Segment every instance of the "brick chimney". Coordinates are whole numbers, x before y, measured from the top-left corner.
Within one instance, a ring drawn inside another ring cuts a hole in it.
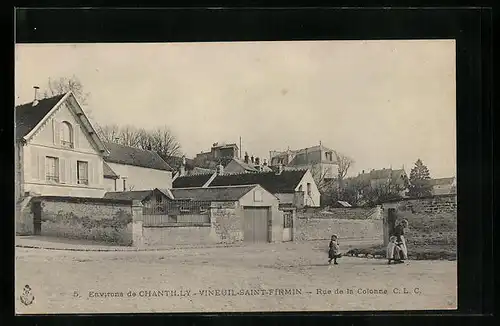
[[[245,152],[244,161],[247,165],[249,162],[249,157],[247,152]]]
[[[37,105],[38,105],[39,101],[38,100],[38,92],[39,86],[33,86],[33,87],[35,90],[34,99],[32,105],[33,107]]]
[[[255,159],[255,165],[260,165],[260,159],[261,158],[257,157]]]
[[[263,166],[267,166],[267,163],[266,159],[263,159]]]
[[[180,176],[184,176],[186,172],[186,160],[185,156],[182,156],[182,160],[181,164],[179,168],[179,172]]]
[[[217,175],[223,175],[224,171],[224,168],[222,164],[218,164],[220,165],[217,165],[216,172],[217,170]]]
[[[252,154],[251,159],[251,163],[254,164],[254,157]]]
[[[278,167],[276,174],[279,175],[283,172],[283,165],[284,164],[280,163],[279,162]]]

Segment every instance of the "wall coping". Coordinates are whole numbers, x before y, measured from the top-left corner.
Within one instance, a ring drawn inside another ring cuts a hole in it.
[[[143,224],[143,228],[167,228],[186,227],[210,227],[213,225],[210,223],[198,223],[178,222],[173,222],[171,223],[164,223],[160,225],[156,225],[152,226],[146,225]]]
[[[405,198],[388,200],[381,202],[381,204],[387,203],[406,202],[404,201],[418,200],[433,199],[438,198],[455,197],[458,195],[456,194],[438,194],[436,195],[427,196],[419,197],[409,197]]]
[[[32,198],[32,201],[46,201],[57,202],[80,203],[87,203],[92,204],[90,203],[101,204],[115,204],[132,205],[132,200],[114,199],[105,198],[89,197],[81,197],[59,196],[37,196]]]

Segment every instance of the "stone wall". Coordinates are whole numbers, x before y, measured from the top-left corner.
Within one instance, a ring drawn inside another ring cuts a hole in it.
[[[29,196],[18,199],[16,203],[15,219],[16,221],[16,235],[32,235],[34,231],[33,214],[31,208],[31,203],[32,197],[30,196]]]
[[[302,219],[309,219],[313,218],[322,219],[381,219],[382,217],[379,211],[380,207],[376,207],[374,208],[338,208],[318,209],[311,209],[301,210],[297,211],[297,218]]]
[[[132,210],[130,201],[95,198],[60,197],[45,196],[32,199],[41,202],[42,211],[41,218],[41,235],[77,239],[100,241],[111,244],[120,245],[132,245]]]
[[[169,245],[173,246],[180,245],[193,245],[214,244],[218,242],[218,239],[212,235],[210,224],[190,225],[185,225],[179,224],[175,226],[173,222],[171,226],[151,227],[143,227],[143,243],[147,246],[154,246]]]
[[[388,244],[390,230],[392,227],[389,222],[388,214],[390,209],[395,209],[396,219],[395,223],[404,218],[408,220],[410,224],[407,234],[409,239],[429,238],[424,243],[429,243],[437,239],[442,242],[443,238],[449,238],[444,242],[451,243],[456,243],[457,207],[457,199],[456,194],[449,194],[445,195],[437,195],[420,198],[410,198],[399,200],[390,201],[383,203],[384,219],[385,223],[384,228],[384,243]]]
[[[243,240],[243,215],[242,208],[238,206],[236,202],[213,202],[210,211],[210,217],[212,228],[212,236],[216,238],[218,243],[235,243]]]
[[[416,214],[439,215],[444,213],[448,213],[457,214],[457,198],[455,194],[451,195],[437,195],[429,197],[414,199],[406,199],[396,202],[396,206],[399,211],[408,211]]]
[[[299,241],[324,240],[329,240],[332,234],[337,234],[340,241],[345,240],[356,240],[370,241],[376,244],[383,242],[383,219],[367,219],[363,220],[357,219],[332,219],[322,218],[306,219],[298,218],[296,221],[296,227],[294,240]]]
[[[146,246],[154,246],[199,245],[222,244],[231,244],[243,241],[243,214],[242,209],[237,202],[212,202],[209,213],[210,223],[184,223],[179,221],[175,223],[168,223],[157,226],[142,226],[142,243]]]

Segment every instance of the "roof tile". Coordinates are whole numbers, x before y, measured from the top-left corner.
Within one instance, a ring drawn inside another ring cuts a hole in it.
[[[273,172],[255,173],[244,173],[218,176],[211,182],[210,187],[217,186],[248,185],[253,184],[258,184],[273,194],[280,193],[293,193],[299,182],[300,182],[307,170],[291,170],[281,172],[281,174],[277,174]]]
[[[20,140],[30,132],[50,111],[66,94],[61,94],[52,97],[40,100],[36,106],[32,106],[33,102],[26,103],[15,107],[15,124],[16,140]]]
[[[172,169],[155,151],[144,150],[128,146],[108,142],[104,144],[110,152],[109,156],[104,158],[106,162],[129,165],[148,168],[167,171],[172,171]]]
[[[236,201],[238,200],[254,188],[257,186],[255,185],[248,185],[244,186],[224,187],[195,188],[175,188],[170,190],[174,196],[176,200],[185,199],[189,199],[201,201]]]

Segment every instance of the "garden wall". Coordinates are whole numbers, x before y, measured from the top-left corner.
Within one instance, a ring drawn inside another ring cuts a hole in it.
[[[296,218],[296,228],[295,241],[329,240],[332,234],[337,234],[340,240],[358,240],[367,241],[375,243],[383,243],[383,221],[380,219],[363,220],[359,219],[334,219],[320,218],[308,219]]]
[[[457,198],[456,194],[448,194],[444,195],[436,195],[427,197],[419,198],[412,198],[389,202],[390,203],[395,203],[398,211],[408,211],[417,214],[435,215],[437,216],[450,213],[453,214],[457,214]]]
[[[93,240],[118,245],[132,245],[132,212],[131,201],[99,198],[90,198],[47,196],[33,198],[32,202],[41,202],[41,235],[77,239]]]

